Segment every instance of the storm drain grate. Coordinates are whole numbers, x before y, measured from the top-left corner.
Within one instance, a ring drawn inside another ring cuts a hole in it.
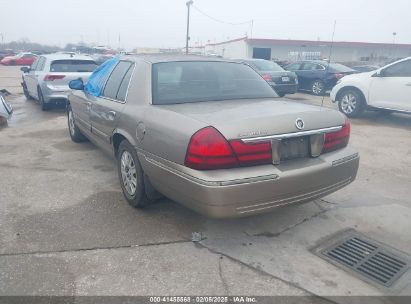
[[[386,246],[382,245],[360,236],[352,236],[341,241],[321,251],[322,254],[334,261],[345,266],[368,279],[383,285],[389,287],[410,267],[409,262],[405,259],[394,253]]]

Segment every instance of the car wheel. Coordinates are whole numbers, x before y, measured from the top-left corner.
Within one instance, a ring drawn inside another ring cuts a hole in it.
[[[311,89],[312,93],[315,95],[324,95],[325,91],[325,85],[323,81],[321,80],[315,80],[312,82]]]
[[[363,96],[356,90],[348,89],[350,90],[346,90],[339,96],[339,100],[338,107],[339,105],[339,110],[347,116],[350,117],[358,117],[364,110],[365,102]]]
[[[139,208],[145,207],[149,202],[144,189],[144,175],[135,150],[133,146],[127,141],[123,140],[120,144],[118,149],[117,158],[118,173],[122,190],[125,197],[128,202],[132,207]]]
[[[29,93],[27,87],[26,83],[24,81],[22,85],[23,89],[23,92],[27,100],[31,100],[32,98]]]
[[[283,97],[287,94],[283,93],[278,93],[276,94],[280,97]]]
[[[78,142],[76,143],[82,142],[86,140],[86,137],[85,137],[77,126],[75,121],[73,113],[71,108],[69,104],[68,109],[67,115],[68,119],[68,127],[70,136],[73,142]]]
[[[49,109],[49,105],[44,101],[44,97],[40,88],[38,88],[38,100],[42,110],[45,111],[47,111]]]

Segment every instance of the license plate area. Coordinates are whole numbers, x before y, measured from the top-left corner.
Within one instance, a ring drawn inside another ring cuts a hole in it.
[[[272,163],[276,165],[280,164],[280,162],[285,161],[296,159],[306,158],[313,157],[318,157],[321,153],[323,147],[324,139],[324,134],[313,134],[315,135],[308,136],[296,137],[272,140]]]
[[[309,157],[309,137],[295,137],[297,138],[292,138],[282,139],[281,142],[281,146],[280,161],[292,160],[293,159],[304,158]]]
[[[284,76],[281,78],[282,82],[290,82],[290,77],[286,76]]]

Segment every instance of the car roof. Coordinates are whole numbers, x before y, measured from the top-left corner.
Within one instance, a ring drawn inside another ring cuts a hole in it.
[[[142,60],[151,63],[151,64],[163,62],[170,62],[191,61],[202,61],[225,62],[237,62],[233,60],[223,59],[217,58],[213,56],[190,55],[178,54],[144,54],[138,55],[124,55],[119,59],[124,59],[132,61],[137,61]]]
[[[40,55],[43,57],[50,60],[71,60],[69,59],[76,60],[92,60],[94,59],[87,55],[73,54],[56,53],[54,54]]]

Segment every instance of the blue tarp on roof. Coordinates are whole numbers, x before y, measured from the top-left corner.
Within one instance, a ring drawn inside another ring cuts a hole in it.
[[[116,66],[119,61],[119,60],[118,56],[108,60],[98,67],[90,76],[86,85],[85,86],[84,91],[89,94],[95,96],[100,96],[104,87],[106,81],[114,67]]]

